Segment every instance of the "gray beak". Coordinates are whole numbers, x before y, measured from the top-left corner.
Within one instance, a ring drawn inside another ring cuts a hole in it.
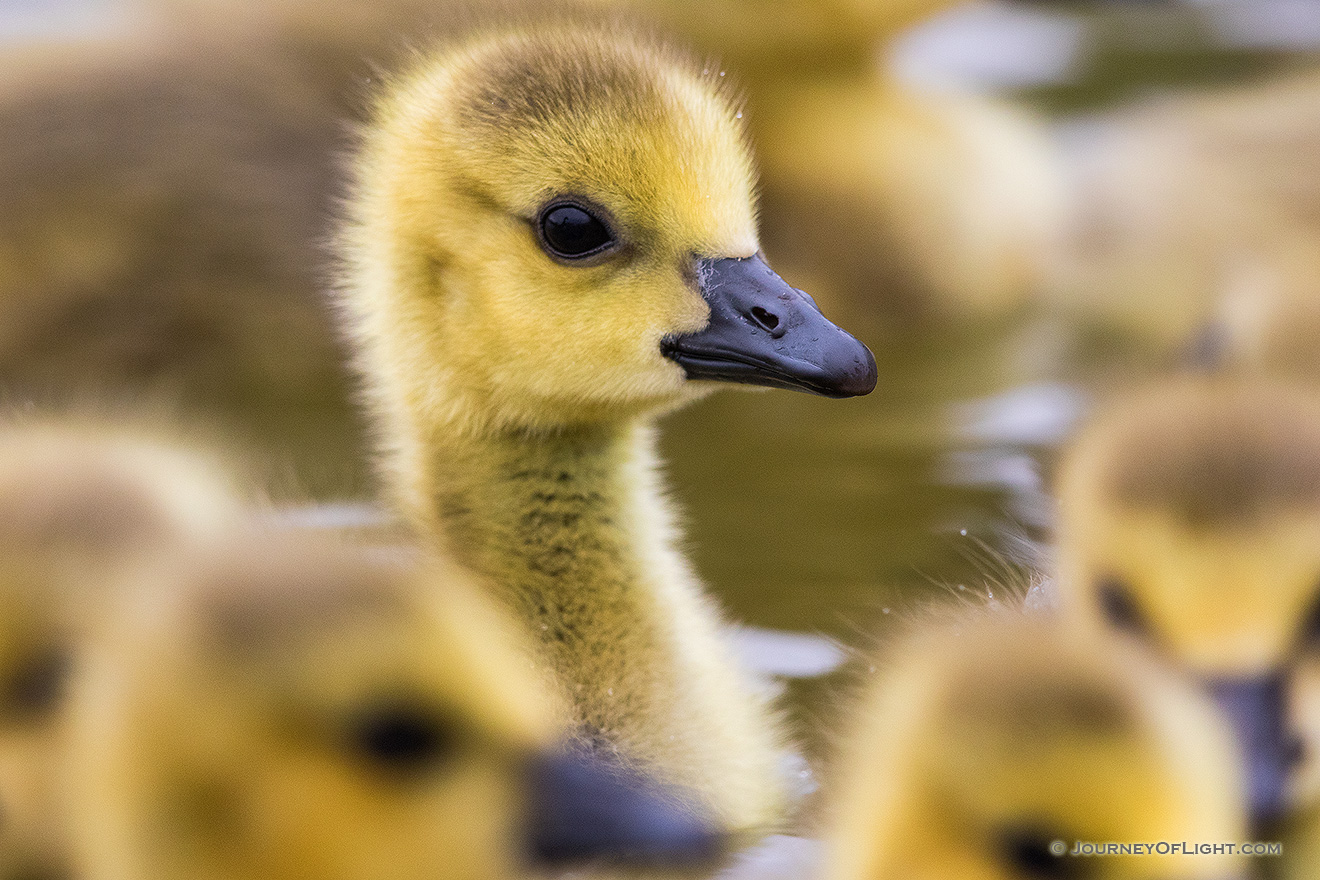
[[[591,862],[649,868],[689,869],[711,866],[724,851],[724,838],[709,822],[667,799],[657,784],[602,759],[585,753],[566,752],[538,757],[530,766],[531,793],[530,826],[530,856],[539,867],[558,868]]]
[[[877,367],[871,351],[858,340],[826,319],[810,296],[791,287],[758,256],[743,258],[699,259],[697,264],[698,284],[711,313],[709,326],[700,331],[663,340],[661,353],[680,364],[689,379],[722,381],[800,390],[835,398],[867,395],[877,384]]]
[[[1234,728],[1244,755],[1248,790],[1247,795],[1248,814],[1253,831],[1260,833],[1277,825],[1288,810],[1288,777],[1298,755],[1297,742],[1287,729],[1284,676],[1275,674],[1254,679],[1221,679],[1207,683],[1211,694]]]

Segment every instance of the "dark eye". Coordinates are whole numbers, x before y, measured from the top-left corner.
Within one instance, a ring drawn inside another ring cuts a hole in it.
[[[14,670],[4,685],[2,697],[5,714],[26,719],[42,718],[54,711],[63,695],[69,667],[67,653],[54,647],[32,654],[24,659]]]
[[[1066,855],[1070,845],[1060,836],[1043,830],[1026,828],[1008,828],[997,835],[1000,857],[1012,876],[1040,880],[1075,880],[1086,876],[1087,863],[1081,859]]]
[[[1301,631],[1301,636],[1303,640],[1313,646],[1320,643],[1320,595],[1312,603],[1302,620]]]
[[[1097,583],[1096,590],[1097,599],[1101,612],[1106,620],[1115,628],[1139,635],[1149,634],[1149,627],[1134,598],[1128,585],[1120,579],[1111,576],[1103,578]]]
[[[405,774],[423,772],[443,762],[454,750],[457,738],[453,726],[439,714],[421,707],[402,704],[386,704],[369,707],[358,714],[349,725],[348,746],[356,754],[374,766]]]
[[[542,212],[538,223],[539,239],[544,249],[553,256],[565,260],[581,260],[608,250],[615,242],[613,234],[605,222],[589,210],[577,204],[560,202],[546,207]]]

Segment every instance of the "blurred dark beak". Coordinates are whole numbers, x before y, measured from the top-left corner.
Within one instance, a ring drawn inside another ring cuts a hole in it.
[[[601,863],[649,868],[699,868],[711,866],[723,854],[724,840],[711,824],[665,799],[657,784],[596,757],[577,753],[559,753],[536,758],[531,766],[530,854],[538,866],[557,869],[584,863]]]
[[[825,318],[810,296],[789,286],[758,256],[743,258],[698,259],[697,274],[700,289],[711,310],[710,324],[701,331],[663,340],[661,352],[681,365],[689,379],[713,380],[801,390],[839,399],[867,394],[874,389],[878,377],[874,357],[867,347]]]
[[[1285,682],[1281,674],[1259,678],[1209,681],[1210,692],[1233,726],[1244,754],[1248,791],[1247,807],[1253,833],[1267,832],[1276,827],[1288,810],[1288,776],[1299,753],[1297,742],[1287,729]]]

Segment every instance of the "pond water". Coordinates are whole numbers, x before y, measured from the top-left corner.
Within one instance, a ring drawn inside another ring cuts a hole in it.
[[[689,550],[701,575],[735,620],[755,626],[815,634],[864,647],[915,604],[965,588],[980,592],[1007,580],[1025,584],[1015,573],[1048,526],[1048,502],[1043,492],[1040,464],[1085,403],[1079,385],[1057,383],[1018,366],[1022,334],[1014,328],[916,339],[911,344],[876,351],[881,373],[877,391],[862,399],[834,401],[781,391],[720,393],[665,420],[662,443],[673,493],[684,511]],[[801,732],[814,741],[830,727],[840,678],[796,681],[790,702]]]

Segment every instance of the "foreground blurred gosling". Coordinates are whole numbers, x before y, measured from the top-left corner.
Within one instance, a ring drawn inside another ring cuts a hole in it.
[[[55,769],[65,726],[67,678],[77,672],[87,622],[103,610],[116,572],[131,569],[141,558],[201,537],[238,516],[238,503],[218,463],[140,434],[88,422],[29,421],[0,423],[0,878],[53,878],[67,876],[66,812]]]
[[[1201,679],[1234,722],[1249,758],[1250,807],[1256,824],[1267,829],[1296,803],[1315,802],[1320,790],[1320,490],[1320,400],[1305,390],[1262,382],[1186,378],[1124,398],[1086,428],[1067,455],[1059,478],[1060,512],[1059,542],[1061,603],[1071,619],[1124,634],[1153,649]]]
[[[1230,734],[1195,688],[1115,639],[1073,637],[1051,621],[1000,610],[925,623],[887,647],[832,776],[836,784],[827,839],[825,880],[1034,880],[1038,878],[1225,878],[1241,866],[1232,856],[1155,855],[1091,858],[1056,854],[1058,846],[1070,852],[1075,842],[1240,841],[1245,832],[1236,755]]]
[[[674,545],[675,528],[657,482],[652,422],[655,415],[706,395],[720,382],[743,382],[844,397],[868,393],[877,381],[875,363],[866,347],[825,319],[811,300],[774,274],[757,253],[752,162],[723,79],[672,49],[619,27],[540,21],[535,27],[487,30],[425,58],[385,90],[357,161],[344,306],[375,414],[390,494],[413,523],[486,578],[535,638],[573,708],[582,737],[688,792],[691,807],[734,829],[766,829],[785,814],[778,727],[719,639],[719,618]]]
[[[399,549],[355,549],[319,536],[262,536],[240,533],[218,545],[163,564],[137,586],[102,637],[73,693],[69,785],[76,804],[82,875],[90,880],[144,880],[173,877],[195,880],[407,880],[512,878],[535,865],[552,868],[587,860],[690,866],[711,859],[719,843],[711,830],[670,806],[659,792],[600,759],[555,750],[556,714],[526,656],[499,618],[455,572],[437,563],[417,564]]]

